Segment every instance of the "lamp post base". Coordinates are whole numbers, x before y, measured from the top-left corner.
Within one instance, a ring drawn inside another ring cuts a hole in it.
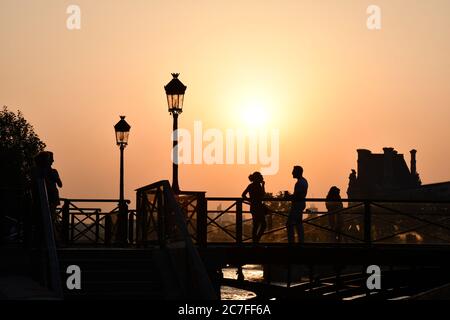
[[[172,184],[172,189],[175,194],[179,194],[181,191],[178,185],[179,184]]]

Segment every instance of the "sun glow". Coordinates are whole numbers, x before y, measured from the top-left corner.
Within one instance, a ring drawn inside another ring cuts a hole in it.
[[[261,127],[267,125],[269,120],[269,115],[268,108],[266,103],[262,101],[250,101],[244,104],[240,112],[242,116],[242,120],[245,125],[251,127]]]

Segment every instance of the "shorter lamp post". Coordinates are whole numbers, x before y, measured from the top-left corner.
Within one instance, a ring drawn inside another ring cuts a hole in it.
[[[169,113],[173,116],[173,150],[173,171],[172,188],[175,193],[179,193],[180,191],[178,180],[178,152],[177,148],[178,142],[178,117],[182,112],[184,99],[184,95],[187,87],[178,79],[179,73],[172,73],[173,78],[164,88],[166,93],[168,105],[168,109]]]
[[[118,228],[117,227],[118,233],[117,238],[118,242],[125,243],[127,242],[127,223],[128,207],[125,201],[124,196],[124,150],[128,142],[129,132],[131,127],[125,120],[125,116],[120,116],[120,120],[114,127],[116,139],[116,142],[120,149],[120,175],[119,198],[119,205]]]

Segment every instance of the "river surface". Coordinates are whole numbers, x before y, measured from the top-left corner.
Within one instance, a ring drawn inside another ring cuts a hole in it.
[[[256,297],[256,294],[250,291],[235,288],[226,286],[221,286],[221,300],[247,300]],[[243,273],[246,280],[250,281],[259,282],[263,281],[263,269],[261,265],[243,265]],[[237,279],[237,268],[222,268],[224,278],[233,279]],[[351,300],[359,298],[366,295],[364,294],[344,298],[343,300]],[[407,298],[410,296],[399,296],[388,300],[402,300]],[[286,282],[279,282],[271,281],[272,284],[282,286],[286,286]],[[297,284],[301,282],[292,282]]]
[[[255,293],[248,291],[234,288],[226,286],[221,286],[221,300],[245,300],[253,298],[256,296]],[[263,271],[261,265],[243,265],[243,271],[245,279],[251,281],[263,281]],[[224,278],[233,279],[237,279],[237,273],[236,275],[237,268],[225,268],[221,271],[223,271]]]

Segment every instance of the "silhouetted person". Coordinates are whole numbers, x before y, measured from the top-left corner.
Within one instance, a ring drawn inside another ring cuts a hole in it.
[[[50,210],[52,214],[53,221],[56,222],[56,209],[60,202],[58,187],[61,188],[62,186],[62,182],[59,175],[58,171],[51,166],[54,162],[53,152],[47,152],[47,166],[46,170],[47,170],[45,179],[46,185],[49,204]]]
[[[35,166],[33,169],[33,186],[32,190],[33,204],[33,213],[31,222],[35,229],[31,237],[34,242],[36,237],[40,238],[42,230],[42,218],[41,197],[40,197],[38,184],[41,179],[44,181],[46,188],[49,207],[52,217],[51,217],[54,224],[56,220],[56,208],[60,202],[58,188],[63,186],[57,170],[52,168],[52,165],[54,161],[52,152],[44,151],[38,154],[35,158]],[[27,227],[31,228],[31,225]]]
[[[265,195],[265,183],[263,177],[260,172],[255,172],[248,177],[251,182],[247,187],[242,194],[243,198],[250,201],[250,209],[252,216],[253,224],[252,235],[252,239],[254,243],[258,243],[263,235],[266,228],[266,222],[265,218],[266,208],[263,203],[263,199]],[[246,197],[248,193],[251,197]]]
[[[288,237],[288,242],[291,244],[295,242],[295,236],[294,232],[297,232],[298,242],[303,244],[304,240],[303,217],[303,212],[306,207],[305,199],[307,194],[308,186],[308,182],[303,176],[303,168],[300,166],[294,166],[292,173],[293,178],[297,179],[295,186],[293,195],[289,197],[292,201],[291,207],[286,224]]]
[[[328,216],[330,228],[336,232],[330,233],[330,242],[335,242],[336,240],[341,243],[341,235],[343,222],[341,213],[335,211],[343,210],[343,205],[341,201],[340,189],[333,185],[330,189],[326,198],[326,207],[328,211]]]

